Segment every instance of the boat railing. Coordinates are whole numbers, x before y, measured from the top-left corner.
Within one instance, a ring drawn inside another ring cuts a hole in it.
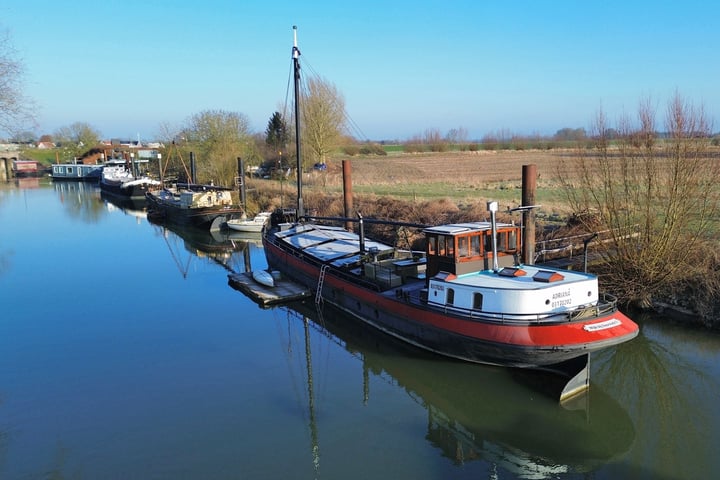
[[[179,182],[175,185],[179,188],[190,190],[195,192],[216,191],[232,191],[233,189],[229,187],[222,186],[210,184],[201,184],[193,183]]]
[[[535,262],[543,263],[561,258],[565,258],[571,260],[576,256],[583,253],[587,249],[588,234],[583,234],[557,238],[549,238],[536,243],[535,250]],[[605,243],[619,241],[634,238],[638,236],[637,225],[633,225],[622,229],[609,229],[593,232],[594,235],[599,236],[598,243]]]
[[[589,317],[609,314],[617,310],[618,299],[613,295],[604,292],[597,303],[582,309],[572,311],[570,315],[570,320],[576,320]]]
[[[609,294],[603,294],[600,300],[595,304],[571,311],[515,314],[510,314],[506,312],[500,312],[484,311],[450,305],[428,304],[446,314],[455,314],[486,322],[493,321],[502,324],[524,324],[559,323],[576,321],[610,314],[617,310],[617,298]],[[420,291],[404,291],[398,288],[397,297],[413,303],[424,303]]]

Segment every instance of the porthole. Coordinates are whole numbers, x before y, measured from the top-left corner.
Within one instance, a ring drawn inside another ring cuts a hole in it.
[[[550,304],[550,300],[548,299],[546,299],[545,304],[548,305]]]

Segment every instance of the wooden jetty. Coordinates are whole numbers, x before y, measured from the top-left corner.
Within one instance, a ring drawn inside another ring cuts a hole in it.
[[[264,308],[304,299],[312,296],[313,292],[298,284],[288,279],[282,278],[275,278],[275,284],[272,288],[261,284],[254,280],[252,272],[244,272],[240,273],[233,273],[228,275],[228,282],[230,286],[242,292],[259,305]]]

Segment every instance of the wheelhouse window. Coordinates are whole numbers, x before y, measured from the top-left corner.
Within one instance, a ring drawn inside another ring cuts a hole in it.
[[[471,249],[472,255],[482,255],[483,253],[481,240],[481,236],[479,235],[474,235],[472,236],[471,237]]]
[[[513,253],[517,251],[518,247],[518,230],[515,228],[504,230],[496,232],[496,245],[498,252]],[[485,251],[492,251],[492,233],[487,231],[484,237],[484,247]]]
[[[428,255],[435,255],[437,252],[437,237],[433,235],[429,236],[428,237],[428,245]]]
[[[517,236],[517,231],[518,230],[514,229],[508,232],[508,249],[515,251],[518,247]]]
[[[503,251],[507,250],[507,232],[498,232],[497,237],[497,245],[498,251]]]
[[[466,236],[461,236],[457,238],[458,244],[458,256],[461,257],[466,257],[470,254],[468,245],[469,243],[469,238]]]
[[[491,252],[493,247],[492,242],[492,234],[489,230],[483,237],[484,237],[484,250],[488,252]]]
[[[454,257],[455,247],[454,243],[455,239],[451,236],[439,235],[436,237],[428,237],[428,254],[431,255]]]
[[[437,255],[442,256],[446,255],[446,238],[443,236],[439,236],[438,239],[437,250]]]
[[[509,229],[504,231],[498,232],[498,238],[497,242],[499,251],[512,252],[517,251],[518,246],[517,229]]]

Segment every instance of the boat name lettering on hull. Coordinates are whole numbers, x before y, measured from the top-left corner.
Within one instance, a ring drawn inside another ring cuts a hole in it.
[[[552,300],[556,300],[568,297],[572,296],[571,295],[571,291],[572,290],[568,289],[560,292],[556,292],[552,294]]]
[[[613,318],[611,319],[596,323],[584,325],[583,329],[589,332],[599,331],[615,327],[621,325],[621,321],[617,319]]]
[[[573,300],[571,294],[571,288],[566,290],[558,291],[553,293],[551,298],[552,298],[551,308],[555,309],[555,308],[567,306],[573,304]]]
[[[566,298],[566,299],[555,301],[552,302],[551,307],[554,308],[570,305],[573,303],[572,298]]]

